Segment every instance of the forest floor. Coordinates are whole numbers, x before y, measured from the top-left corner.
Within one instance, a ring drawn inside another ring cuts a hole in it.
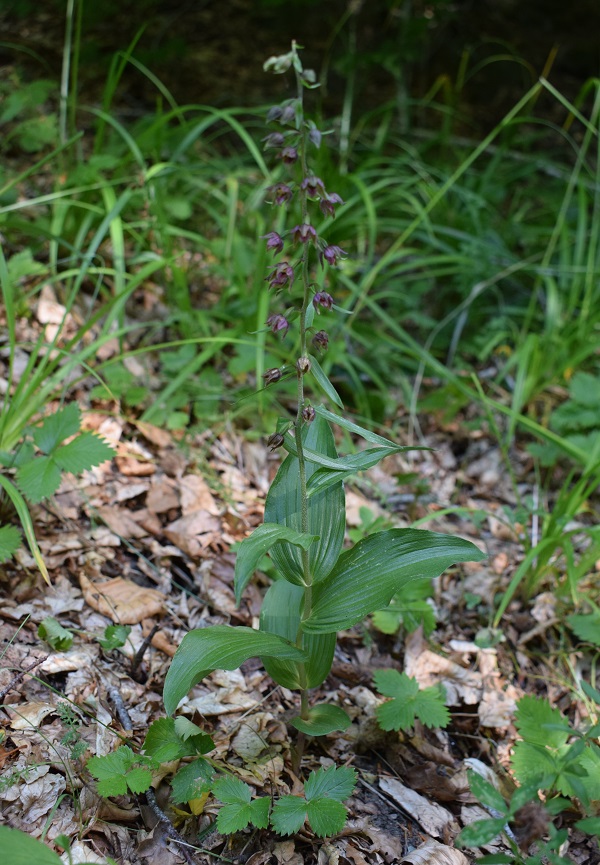
[[[265,497],[281,457],[232,429],[216,437],[209,432],[181,442],[164,429],[121,417],[115,405],[85,415],[85,426],[102,434],[116,449],[115,458],[77,480],[68,475],[55,498],[34,510],[36,530],[53,585],[46,586],[26,550],[0,573],[1,690],[0,801],[3,822],[51,843],[61,834],[71,838],[73,861],[176,864],[187,860],[144,795],[101,798],[85,763],[90,756],[107,754],[125,741],[139,751],[150,722],[164,715],[161,693],[170,660],[187,630],[214,624],[256,626],[267,579],[258,574],[236,608],[232,586],[235,554],[230,549],[262,521]],[[473,860],[475,851],[459,852],[452,844],[462,826],[489,815],[468,791],[467,769],[493,766],[503,783],[509,786],[508,760],[516,738],[515,703],[524,694],[545,696],[577,725],[586,713],[574,698],[562,659],[566,650],[554,592],[543,591],[531,602],[513,601],[502,620],[502,640],[484,649],[474,638],[492,618],[494,598],[504,591],[524,554],[523,534],[532,529],[506,518],[516,507],[514,491],[497,444],[482,428],[422,419],[424,442],[433,449],[393,456],[347,489],[347,527],[360,534],[369,510],[381,525],[406,526],[428,516],[427,528],[468,538],[487,553],[487,561],[452,568],[436,581],[432,607],[438,625],[428,639],[421,628],[384,635],[368,621],[340,635],[331,674],[319,691],[317,699],[342,706],[353,720],[347,732],[309,740],[300,773],[335,764],[357,768],[359,782],[348,805],[349,821],[341,835],[323,841],[307,830],[287,839],[265,830],[248,830],[223,838],[213,826],[218,807],[212,798],[176,808],[169,804],[167,779],[177,767],[168,763],[154,781],[157,803],[180,834],[193,846],[185,854],[190,862],[226,861],[254,865],[368,865],[403,862],[457,865]],[[296,734],[285,722],[297,708],[297,695],[274,685],[256,660],[235,671],[216,671],[194,688],[179,710],[213,737],[216,750],[209,755],[263,795],[297,793],[301,783],[292,768],[291,752]],[[431,729],[419,722],[409,731],[384,733],[375,722],[375,709],[382,701],[373,684],[374,669],[404,670],[424,687],[441,682],[452,717],[447,730]],[[38,624],[50,615],[75,634],[72,647],[57,651],[38,638]],[[571,828],[567,854],[577,865],[596,865],[600,860],[596,842]],[[532,463],[526,451],[514,449],[511,466],[524,498],[533,491]],[[127,644],[110,652],[97,641],[114,622],[132,627]],[[521,842],[530,841],[535,814],[524,819]],[[421,495],[414,497],[414,482],[400,483],[416,472]],[[484,852],[505,850],[498,838]],[[463,514],[443,512],[451,504]]]

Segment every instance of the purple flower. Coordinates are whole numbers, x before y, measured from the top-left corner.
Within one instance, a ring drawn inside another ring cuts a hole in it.
[[[329,293],[320,291],[315,294],[312,301],[315,309],[318,310],[319,307],[323,307],[325,309],[330,310],[333,305],[333,298]]]
[[[311,241],[315,243],[317,239],[317,235],[316,231],[312,225],[305,223],[295,226],[291,231],[292,240],[297,243],[307,243]]]
[[[323,195],[326,195],[324,184],[321,179],[313,175],[305,178],[301,184],[301,188],[306,192],[308,197],[314,199],[318,198]]]
[[[297,148],[289,146],[283,148],[280,153],[280,157],[284,164],[293,164],[297,161],[298,155]]]
[[[290,264],[286,261],[284,261],[277,264],[277,265],[269,274],[266,279],[270,284],[270,288],[282,288],[293,282],[294,276],[294,271]]]
[[[328,347],[329,338],[327,333],[323,329],[314,334],[312,339],[313,345],[323,351],[325,351]]]
[[[266,243],[267,250],[274,250],[275,254],[282,252],[284,245],[282,237],[276,232],[272,231],[266,235],[260,237],[267,240],[267,245]]]
[[[316,413],[314,407],[310,406],[305,406],[302,411],[302,419],[307,423],[311,423],[316,418]]]
[[[277,148],[282,147],[285,143],[285,138],[283,134],[279,132],[272,132],[262,140],[265,142],[265,149],[270,148]]]
[[[282,183],[278,183],[270,187],[266,190],[274,195],[273,201],[277,205],[283,205],[290,201],[293,195],[293,190],[286,184]]]
[[[335,206],[345,203],[337,193],[325,194],[321,199],[319,204],[320,208],[324,215],[328,216],[335,217]]]
[[[262,376],[267,387],[270,383],[274,383],[280,380],[282,376],[282,371],[278,368],[271,368],[266,371]]]
[[[325,260],[329,265],[336,266],[340,258],[346,256],[346,252],[336,245],[326,245],[320,254],[321,262]]]
[[[282,332],[282,337],[285,337],[290,326],[288,320],[283,315],[277,314],[273,314],[268,317],[266,324],[271,330],[275,334]]]

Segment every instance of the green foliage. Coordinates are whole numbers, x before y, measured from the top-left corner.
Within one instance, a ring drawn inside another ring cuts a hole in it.
[[[171,779],[172,797],[174,803],[179,804],[187,802],[200,797],[211,790],[214,773],[214,768],[204,759],[200,758],[183,766]]]
[[[62,626],[54,617],[47,617],[38,625],[38,636],[50,644],[52,648],[61,651],[66,651],[72,646],[73,640],[73,634]]]
[[[51,865],[62,865],[62,861],[59,856],[40,841],[21,831],[0,825],[0,847],[7,860],[12,865]]]
[[[421,626],[426,637],[432,633],[436,625],[436,619],[433,607],[427,600],[433,593],[432,581],[424,579],[411,581],[404,586],[401,591],[395,594],[390,604],[384,609],[375,611],[372,616],[373,625],[384,634],[395,634],[402,624],[409,634]]]
[[[340,707],[329,704],[316,704],[309,709],[307,719],[299,717],[293,719],[291,723],[296,729],[308,735],[317,736],[326,735],[335,731],[344,731],[351,723],[349,716]]]
[[[231,834],[245,828],[250,824],[258,828],[267,828],[269,820],[269,809],[270,801],[268,797],[262,797],[251,801],[251,790],[249,786],[238,779],[231,777],[225,777],[214,782],[212,786],[212,793],[225,805],[220,809],[217,819],[217,829],[223,834]]]
[[[111,651],[124,646],[131,632],[131,627],[127,625],[118,625],[110,625],[105,628],[103,637],[97,637],[98,642],[105,651]]]
[[[323,768],[311,773],[306,783],[303,797],[293,796],[283,796],[274,804],[271,816],[271,824],[278,834],[289,835],[299,831],[307,820],[314,833],[320,837],[335,835],[341,831],[345,823],[347,812],[341,802],[352,794],[356,781],[356,773],[350,767],[331,767],[327,769]]]
[[[160,762],[167,762],[188,756],[193,756],[206,754],[214,748],[214,743],[211,737],[205,733],[197,726],[183,716],[175,719],[171,718],[162,718],[155,721],[150,725],[144,741],[143,748],[145,754]]]
[[[379,693],[392,699],[377,707],[376,716],[380,727],[384,730],[406,730],[412,727],[417,718],[428,727],[446,727],[450,720],[450,713],[444,704],[445,692],[441,685],[420,689],[417,680],[395,670],[379,670],[374,673],[374,681]]]
[[[112,753],[99,757],[91,757],[86,764],[89,771],[98,781],[97,788],[99,795],[106,797],[124,795],[129,791],[134,794],[142,793],[150,788],[152,780],[152,769],[157,763],[151,758],[135,754],[128,746],[121,746]]]

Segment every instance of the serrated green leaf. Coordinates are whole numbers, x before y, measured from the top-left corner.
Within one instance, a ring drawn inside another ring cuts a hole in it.
[[[508,814],[508,809],[504,799],[498,789],[476,772],[469,770],[467,774],[470,790],[480,803],[494,809],[503,815]]]
[[[66,651],[72,646],[73,640],[73,634],[62,626],[54,617],[46,617],[38,626],[38,637],[50,644],[56,651]]]
[[[586,614],[575,614],[567,616],[567,622],[570,628],[581,641],[590,643],[595,646],[600,647],[600,611],[595,609],[592,613]]]
[[[271,824],[276,833],[282,835],[289,835],[294,834],[300,830],[304,824],[307,814],[307,802],[303,797],[291,796],[282,796],[274,805],[271,814]]]
[[[417,680],[395,670],[379,670],[374,673],[374,680],[379,692],[394,699],[377,707],[376,714],[378,722],[383,730],[398,730],[412,727],[417,717],[428,727],[444,727],[449,723],[450,717],[448,710],[444,704],[444,695],[440,686],[434,686],[420,690]]]
[[[314,584],[318,583],[331,571],[337,560],[343,544],[345,529],[345,496],[341,482],[310,498],[308,504],[308,534],[320,536],[308,549],[309,564]],[[274,523],[300,531],[302,527],[300,486],[298,482],[299,470],[297,457],[290,455],[282,463],[268,493],[265,508],[265,522]],[[303,582],[302,552],[295,546],[283,542],[276,545],[271,552],[271,557],[277,569],[299,585]],[[337,455],[333,435],[327,422],[318,417],[303,432],[304,445],[314,451],[335,458]],[[313,463],[307,462],[306,467],[307,482],[317,468]]]
[[[308,719],[304,719],[297,717],[290,722],[293,727],[307,735],[316,736],[326,735],[335,731],[344,731],[351,724],[351,720],[347,714],[340,707],[329,704],[317,704],[310,708],[308,715]]]
[[[559,774],[560,768],[551,752],[543,746],[524,741],[518,741],[514,747],[511,759],[511,766],[518,781],[523,784],[536,783],[540,789],[549,789]]]
[[[172,796],[174,804],[181,804],[200,797],[203,793],[210,792],[214,771],[208,762],[201,757],[182,767],[171,780]]]
[[[314,586],[312,613],[302,626],[308,633],[328,633],[348,628],[376,610],[388,604],[395,593],[411,580],[436,577],[452,564],[462,561],[479,561],[486,557],[475,545],[462,539],[426,531],[409,529],[393,529],[377,533],[361,541],[350,550],[341,554],[336,565],[326,578]]]
[[[185,741],[191,742],[197,753],[203,754],[207,753],[214,748],[214,742],[211,736],[207,734],[198,726],[182,715],[175,718],[174,725],[176,733]]]
[[[126,795],[127,791],[127,784],[125,776],[120,777],[115,775],[108,779],[102,780],[97,782],[96,787],[98,794],[102,797],[106,798],[116,796]]]
[[[325,797],[341,802],[352,794],[356,785],[356,771],[350,767],[345,766],[339,767],[333,766],[328,768],[324,767],[310,774],[305,786],[305,795],[308,801]]]
[[[235,568],[234,583],[236,602],[239,606],[242,594],[262,558],[274,545],[283,541],[305,550],[308,550],[312,543],[318,539],[318,535],[311,535],[300,532],[283,525],[265,522],[253,531],[251,535],[243,540],[237,550]],[[288,572],[292,582],[298,585],[303,585],[304,581],[294,572]],[[281,572],[286,576],[286,572]]]
[[[243,805],[250,804],[252,792],[250,786],[239,779],[232,776],[226,776],[219,779],[213,783],[212,792],[219,800],[226,804],[235,805]]]
[[[59,856],[42,842],[21,831],[4,826],[0,826],[0,847],[4,860],[11,865],[62,865],[62,861]]]
[[[110,625],[105,628],[104,637],[98,638],[98,642],[105,650],[110,651],[124,646],[131,631],[131,627],[126,625]]]
[[[10,526],[2,526],[0,529],[0,564],[11,558],[21,544],[22,537],[20,532],[16,527]]]
[[[347,810],[340,802],[330,798],[320,798],[308,802],[307,807],[307,815],[310,826],[316,835],[320,837],[328,837],[337,834],[342,831],[346,821],[347,815]]]
[[[132,769],[126,774],[125,778],[127,786],[132,793],[136,794],[140,794],[147,791],[150,787],[152,782],[152,773],[148,768],[137,767]]]
[[[47,456],[38,456],[32,461],[20,467],[17,471],[16,475],[18,486],[25,497],[32,503],[38,503],[54,494],[60,485],[61,475],[60,469],[53,459]]]
[[[570,734],[559,729],[550,730],[543,725],[564,725],[565,721],[559,710],[551,707],[547,699],[530,696],[524,696],[518,701],[515,719],[515,724],[522,738],[533,744],[557,748],[565,744]]]
[[[456,840],[456,845],[460,847],[479,847],[487,843],[496,837],[503,831],[505,824],[504,818],[498,818],[496,819],[488,819],[477,821],[463,828]]]
[[[114,449],[101,437],[91,432],[84,432],[66,445],[59,447],[53,454],[54,460],[63,471],[79,474],[101,464],[107,460],[112,459],[115,454]]]
[[[580,820],[575,823],[576,828],[587,833],[600,837],[600,817],[588,817]]]
[[[268,827],[270,800],[266,797],[262,797],[247,804],[227,804],[221,808],[217,816],[217,829],[222,834],[232,834],[245,828],[250,824],[260,828]]]
[[[309,354],[309,358],[311,362],[311,372],[320,387],[328,398],[330,399],[343,410],[344,406],[342,401],[334,386],[332,384],[315,357]]]
[[[304,594],[304,590],[283,580],[279,580],[269,587],[262,604],[260,616],[260,629],[266,632],[276,634],[291,642],[295,642],[299,630]],[[307,686],[311,688],[318,687],[325,679],[330,671],[336,644],[336,634],[321,635],[303,634],[302,647],[307,656],[304,665]],[[261,658],[267,672],[278,684],[293,690],[301,687],[299,669],[296,663],[275,658]]]
[[[44,419],[41,425],[33,429],[33,438],[38,448],[45,454],[50,454],[62,442],[67,438],[79,432],[81,421],[79,408],[76,403],[71,403]]]
[[[211,737],[206,734],[195,725],[183,718],[160,718],[153,722],[149,728],[144,741],[143,749],[147,755],[152,757],[159,762],[166,762],[188,756],[206,753],[214,748],[214,743]],[[196,730],[189,732],[186,724],[182,724],[182,720]],[[190,733],[184,738],[181,729]]]
[[[207,628],[194,630],[185,635],[174,657],[166,677],[163,695],[165,707],[168,715],[173,714],[179,702],[195,684],[215,669],[234,670],[250,657],[272,656],[281,658],[301,661],[305,660],[305,653],[276,635],[268,634],[245,627],[233,627],[225,625],[217,625]]]

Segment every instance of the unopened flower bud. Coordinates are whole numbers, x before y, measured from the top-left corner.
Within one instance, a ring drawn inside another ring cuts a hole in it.
[[[277,205],[283,205],[290,201],[293,195],[293,190],[289,185],[282,183],[278,183],[270,187],[266,190],[273,195],[273,203]]]
[[[270,148],[279,148],[284,146],[285,142],[285,138],[283,134],[278,132],[271,133],[263,139],[264,143],[265,149]]]
[[[326,194],[320,199],[319,206],[324,215],[328,216],[335,217],[335,206],[343,204],[344,202],[340,196],[336,193],[329,194]]]
[[[346,252],[337,245],[326,245],[320,254],[322,264],[323,260],[332,266],[336,266],[339,259],[346,256]]]
[[[281,369],[277,368],[271,368],[266,371],[262,376],[264,380],[266,386],[267,386],[278,381],[282,378],[282,373]]]
[[[315,409],[311,406],[305,406],[302,411],[302,419],[307,423],[311,423],[315,418],[316,414]]]
[[[273,451],[278,448],[282,446],[284,442],[284,436],[280,433],[274,433],[269,437],[267,441],[267,445],[271,451]]]
[[[292,283],[294,279],[294,271],[292,266],[286,261],[282,261],[272,270],[266,278],[269,283],[271,288],[281,289]]]
[[[314,334],[312,341],[314,345],[318,348],[323,351],[327,350],[328,346],[329,339],[328,335],[325,331],[321,330]]]
[[[311,367],[311,363],[309,357],[303,356],[297,359],[296,368],[298,372],[304,375],[310,371]]]

